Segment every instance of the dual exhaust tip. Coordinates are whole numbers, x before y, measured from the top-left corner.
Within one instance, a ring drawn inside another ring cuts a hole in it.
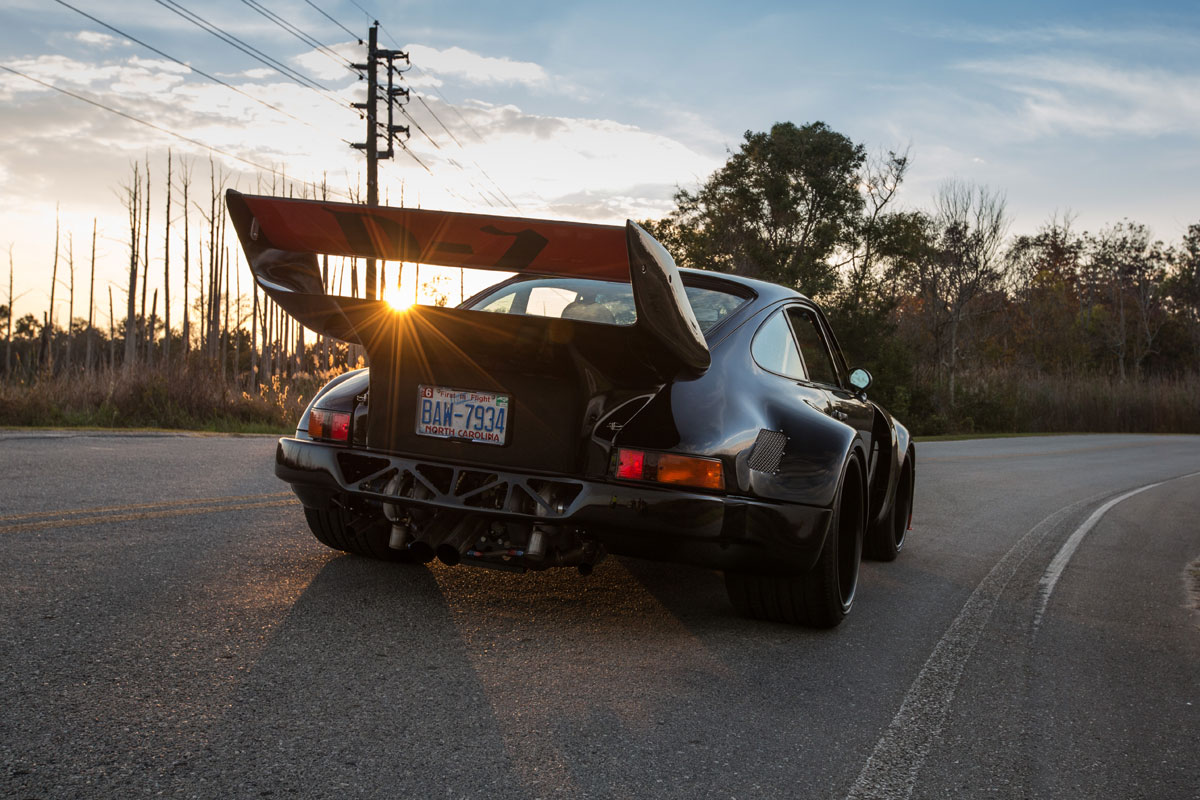
[[[417,538],[414,526],[405,521],[393,518],[389,544],[390,549],[406,551],[412,561],[419,563],[429,563],[435,558],[448,566],[455,566],[461,563],[467,553],[476,554],[471,550],[489,529],[489,523],[485,518],[472,516],[459,519],[449,525],[432,525],[426,537]],[[540,527],[534,526],[524,549],[508,551],[509,555],[541,560],[546,556],[547,535]],[[595,564],[591,561],[573,558],[563,559],[561,554],[556,558],[559,566],[575,565],[582,576],[593,574]],[[568,556],[582,555],[582,550],[572,550]]]
[[[406,550],[412,560],[418,563],[430,563],[435,557],[448,566],[454,566],[460,563],[463,555],[486,531],[488,524],[484,519],[477,517],[467,517],[457,521],[451,526],[433,526],[426,537],[416,538],[415,531],[412,525],[398,520],[393,521],[389,544],[390,548],[396,550]]]

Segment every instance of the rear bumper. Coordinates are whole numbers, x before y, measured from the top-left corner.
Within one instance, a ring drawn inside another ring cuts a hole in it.
[[[720,496],[632,483],[572,479],[560,476],[510,472],[403,457],[283,437],[277,446],[275,474],[290,485],[306,506],[325,507],[335,498],[375,504],[387,502],[576,528],[598,539],[610,553],[728,570],[793,574],[810,569],[821,549],[831,516],[831,509],[795,504],[772,503],[745,497]],[[402,496],[387,492],[388,483],[399,474],[418,490]],[[549,486],[559,501],[543,501]]]

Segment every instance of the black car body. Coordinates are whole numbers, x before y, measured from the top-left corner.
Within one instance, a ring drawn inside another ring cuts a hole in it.
[[[667,252],[637,224],[616,227],[255,197],[229,192],[228,208],[257,280],[272,298],[309,328],[365,347],[371,369],[341,374],[316,395],[293,436],[279,441],[275,472],[296,490],[316,537],[337,549],[394,560],[441,560],[517,571],[573,565],[585,573],[607,553],[679,562],[722,570],[734,605],[749,616],[822,626],[837,625],[854,601],[861,555],[894,559],[909,526],[916,457],[906,429],[865,395],[870,376],[847,366],[824,314],[808,298],[778,285],[715,273],[677,269]],[[379,301],[325,295],[315,252],[513,271],[517,274],[454,308],[415,306],[398,313]]]

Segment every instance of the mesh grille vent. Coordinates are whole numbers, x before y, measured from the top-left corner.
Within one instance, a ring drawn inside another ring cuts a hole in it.
[[[753,470],[770,473],[774,473],[778,469],[783,452],[788,439],[783,432],[763,429],[759,431],[748,460],[748,465]]]

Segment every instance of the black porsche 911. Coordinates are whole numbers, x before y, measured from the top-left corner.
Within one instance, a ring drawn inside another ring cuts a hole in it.
[[[916,458],[908,430],[866,396],[872,379],[864,369],[849,369],[822,310],[801,294],[778,285],[710,272],[678,269],[663,247],[633,221],[623,227],[251,196],[230,191],[227,206],[257,281],[286,311],[312,330],[364,346],[370,367],[337,376],[314,397],[293,435],[278,442],[275,473],[295,489],[315,537],[332,548],[380,559],[470,565],[517,571],[573,566],[585,575],[608,553],[722,569],[730,599],[740,613],[755,618],[823,627],[838,625],[854,604],[861,558],[895,559],[910,525]],[[399,312],[383,301],[326,295],[317,253],[507,271],[515,274],[454,308],[415,306]]]

